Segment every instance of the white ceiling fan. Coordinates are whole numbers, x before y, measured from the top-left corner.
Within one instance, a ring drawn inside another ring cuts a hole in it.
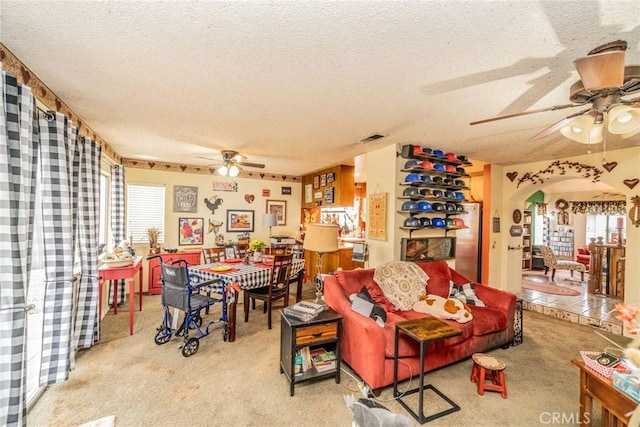
[[[506,115],[475,121],[469,124],[474,125],[535,113],[558,110],[592,104],[589,108],[570,115],[548,127],[529,139],[534,140],[548,136],[559,130],[565,137],[584,144],[594,144],[602,142],[605,129],[612,134],[619,134],[623,138],[628,138],[640,132],[640,97],[626,100],[622,97],[640,91],[640,66],[625,66],[625,52],[627,48],[627,41],[617,40],[594,48],[585,57],[574,60],[574,65],[581,79],[571,86],[569,99],[572,103]]]
[[[203,159],[210,160],[218,162],[210,166],[217,166],[218,168],[217,172],[221,175],[234,177],[239,175],[243,167],[256,168],[265,168],[265,164],[245,162],[246,156],[242,155],[238,152],[233,150],[221,150],[221,160],[205,157],[197,157]]]

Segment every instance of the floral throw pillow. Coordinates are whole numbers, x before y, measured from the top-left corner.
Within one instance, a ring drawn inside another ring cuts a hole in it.
[[[426,294],[426,287],[429,277],[424,271],[414,263],[410,262],[393,261],[376,268],[373,280],[381,289],[385,296],[398,310],[407,311],[412,309],[414,303],[420,300],[420,297]]]
[[[484,302],[479,299],[476,294],[473,283],[468,283],[459,285],[451,281],[450,286],[449,298],[455,298],[469,305],[482,306],[486,306]]]

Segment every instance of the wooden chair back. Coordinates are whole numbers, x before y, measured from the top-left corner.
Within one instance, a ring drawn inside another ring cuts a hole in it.
[[[222,261],[226,259],[226,251],[224,247],[212,247],[210,248],[203,248],[202,251],[203,260],[202,260],[204,264],[208,264]]]

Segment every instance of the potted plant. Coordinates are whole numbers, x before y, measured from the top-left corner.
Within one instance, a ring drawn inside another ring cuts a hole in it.
[[[263,251],[267,246],[267,244],[261,239],[254,239],[249,242],[249,249],[254,252],[253,253],[253,257],[255,262],[260,262],[262,259]]]

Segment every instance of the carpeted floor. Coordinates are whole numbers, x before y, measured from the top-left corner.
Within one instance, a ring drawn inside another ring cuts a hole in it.
[[[161,324],[160,296],[145,296],[143,313],[136,312],[134,336],[128,336],[128,313],[108,314],[102,326],[103,339],[99,344],[78,354],[76,367],[67,382],[49,387],[27,415],[28,426],[74,426],[114,414],[116,426],[177,425],[206,426],[351,426],[351,416],[344,402],[344,394],[359,395],[358,384],[345,372],[339,385],[329,379],[297,384],[295,396],[290,397],[286,379],[279,371],[279,351],[280,331],[278,315],[271,331],[266,328],[266,316],[260,310],[252,311],[249,323],[239,322],[237,340],[233,343],[223,342],[218,330],[202,340],[198,354],[185,359],[178,350],[179,338],[159,347],[154,342],[155,328]],[[588,327],[524,311],[524,344],[506,349],[497,349],[491,352],[506,362],[507,400],[492,391],[479,396],[469,378],[472,363],[470,359],[428,374],[425,378],[462,407],[460,411],[429,423],[435,426],[547,426],[554,415],[576,420],[579,406],[579,387],[578,370],[569,362],[579,356],[579,350],[602,350],[610,344]],[[394,411],[408,415],[400,405],[391,398],[391,388],[386,388],[378,399]],[[428,414],[438,408],[430,394],[425,399]],[[626,344],[627,338],[607,334],[618,343]],[[406,400],[415,408],[418,399],[415,394]],[[409,385],[408,381],[401,384],[402,389]]]

